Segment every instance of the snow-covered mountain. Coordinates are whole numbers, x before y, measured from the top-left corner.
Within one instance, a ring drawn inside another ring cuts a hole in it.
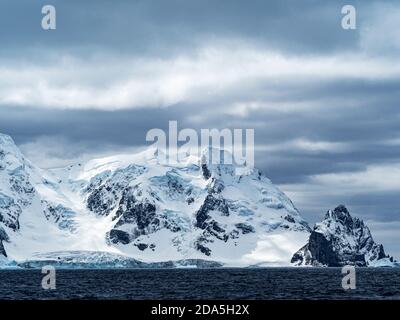
[[[160,160],[160,151],[152,148],[135,155],[123,155],[93,160],[58,169],[44,171],[34,166],[23,156],[9,136],[0,135],[0,253],[12,260],[21,261],[54,259],[54,252],[71,252],[67,254],[59,253],[59,258],[70,256],[76,257],[78,252],[103,253],[101,257],[122,256],[146,263],[169,261],[217,261],[229,266],[266,265],[288,265],[293,254],[308,238],[311,230],[287,196],[276,187],[256,169],[241,168],[244,174],[237,176],[233,165],[211,165],[209,160],[217,150],[207,150],[199,157],[181,153],[179,164],[169,165]]]
[[[296,252],[291,261],[296,265],[329,266],[334,267],[347,265],[364,266],[394,266],[396,263],[393,258],[386,254],[382,245],[376,243],[373,239],[370,231],[363,221],[356,217],[352,217],[345,206],[341,205],[336,208],[327,212],[323,221],[316,224],[310,235],[309,240],[306,245]]]
[[[0,251],[3,255],[18,260],[27,258],[31,253],[45,250],[50,251],[56,248],[70,243],[69,235],[76,229],[74,205],[63,193],[58,192],[58,187],[56,181],[51,180],[51,176],[46,172],[35,167],[23,156],[10,137],[0,134]]]

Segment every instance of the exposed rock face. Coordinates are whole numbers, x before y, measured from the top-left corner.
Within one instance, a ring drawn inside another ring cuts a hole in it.
[[[131,237],[127,232],[120,230],[116,229],[112,229],[106,236],[109,242],[113,243],[111,244],[116,244],[120,243],[125,245],[130,243],[131,241]]]
[[[54,205],[42,199],[41,203],[45,207],[43,211],[46,218],[50,221],[58,225],[60,229],[68,230],[72,232],[76,230],[77,223],[74,220],[75,212],[68,208],[60,204]]]
[[[115,173],[108,170],[105,171],[91,179],[90,184],[85,188],[84,193],[87,194],[87,208],[91,211],[99,215],[107,215],[118,206],[121,201],[121,197],[125,194],[130,182],[145,172],[147,170],[142,166],[129,165],[128,167],[115,170]]]
[[[5,250],[3,245],[3,241],[8,242],[9,240],[9,238],[7,234],[3,228],[1,226],[0,229],[0,255],[7,257],[7,254]]]
[[[208,180],[211,176],[211,172],[209,171],[207,166],[206,164],[202,164],[201,166],[202,168],[202,172],[204,179]]]
[[[160,221],[156,214],[156,209],[155,205],[147,201],[143,202],[137,200],[135,196],[135,189],[129,189],[129,188],[124,191],[115,216],[112,219],[119,219],[114,228],[110,232],[110,238],[111,242],[116,244],[118,243],[127,244],[142,235],[156,231],[160,226]],[[133,227],[129,233],[124,231],[117,228],[122,227],[125,225],[130,225]]]
[[[202,234],[196,242],[196,249],[208,256],[211,254],[211,250],[206,245],[207,242],[211,242],[213,241],[210,237],[218,239],[227,242],[229,235],[226,231],[211,215],[216,214],[220,216],[229,216],[229,209],[225,200],[220,194],[224,187],[220,181],[213,179],[211,182],[208,193],[203,203],[195,215],[196,221],[195,226],[200,229],[204,230]],[[209,178],[205,177],[203,178],[207,179]]]
[[[297,265],[301,265],[324,266],[335,267],[347,265],[364,266],[372,266],[378,263],[387,262],[389,265],[394,259],[386,255],[382,245],[375,243],[369,229],[362,220],[355,217],[353,218],[345,206],[341,205],[336,208],[327,212],[323,221],[316,224],[310,236],[308,243],[295,253],[291,262]]]

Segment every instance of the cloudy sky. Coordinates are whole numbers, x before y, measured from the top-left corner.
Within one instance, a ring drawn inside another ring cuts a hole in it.
[[[152,128],[167,128],[169,120],[177,120],[180,128],[254,128],[256,139],[256,165],[290,196],[305,218],[312,223],[322,218],[324,212],[340,203],[346,204],[355,215],[367,220],[377,240],[382,241],[389,252],[400,257],[400,78],[400,5],[398,1],[319,1],[213,0],[74,1],[2,0],[0,6],[0,132],[10,134],[28,157],[40,167],[60,166],[77,160],[119,152],[132,152],[144,146],[146,132]],[[57,30],[45,31],[41,28],[41,6],[52,3],[57,9]],[[341,26],[341,7],[350,2],[357,9],[357,30],[344,30]]]

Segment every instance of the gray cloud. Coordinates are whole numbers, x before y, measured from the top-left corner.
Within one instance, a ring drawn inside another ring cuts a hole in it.
[[[310,0],[300,2],[295,0],[273,1],[254,0],[249,3],[241,0],[223,1],[196,0],[192,1],[177,0],[167,1],[123,1],[113,2],[101,0],[77,1],[51,1],[58,11],[58,26],[57,33],[44,33],[40,28],[40,9],[47,1],[7,0],[1,3],[1,16],[2,26],[0,36],[4,44],[11,50],[22,46],[37,47],[43,46],[49,49],[60,47],[66,50],[88,52],[93,47],[124,52],[130,54],[173,54],[191,47],[199,41],[216,39],[245,38],[254,42],[261,46],[270,46],[290,51],[314,53],[324,51],[341,50],[345,47],[352,47],[358,38],[358,32],[344,34],[339,31],[340,9],[345,2],[341,1],[320,6],[320,1]],[[370,1],[354,1],[361,7],[369,7]],[[12,34],[7,30],[13,30]]]

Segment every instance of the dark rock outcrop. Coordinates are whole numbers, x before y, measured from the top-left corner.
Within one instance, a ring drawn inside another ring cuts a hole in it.
[[[250,225],[243,223],[239,223],[235,225],[236,227],[237,228],[242,231],[242,234],[253,233],[255,232],[254,228]]]
[[[108,238],[111,243],[115,244],[119,243],[124,244],[129,244],[131,240],[129,235],[127,232],[120,230],[116,229],[112,229],[108,234]]]
[[[3,241],[8,242],[9,240],[9,238],[7,234],[3,228],[1,226],[0,229],[0,255],[7,257],[7,254],[4,247],[3,242]]]
[[[205,180],[207,180],[211,177],[211,173],[206,164],[202,164],[201,166],[202,170],[202,173]]]
[[[381,262],[390,263],[390,257],[386,255],[382,245],[375,243],[369,229],[362,220],[352,217],[347,209],[344,205],[340,205],[333,210],[329,210],[326,214],[324,219],[321,223],[317,223],[311,233],[307,244],[293,255],[291,262],[296,265],[306,265],[335,267],[347,265],[361,266],[362,267],[371,266]]]
[[[196,227],[204,230],[201,237],[200,236],[196,243],[196,249],[205,254],[206,255],[211,255],[211,250],[206,245],[207,242],[212,242],[217,239],[227,242],[229,235],[223,227],[214,219],[212,215],[215,214],[222,216],[229,216],[229,208],[226,200],[222,197],[221,193],[224,188],[223,183],[217,179],[213,179],[210,184],[208,190],[208,194],[203,203],[195,215],[195,225]]]

